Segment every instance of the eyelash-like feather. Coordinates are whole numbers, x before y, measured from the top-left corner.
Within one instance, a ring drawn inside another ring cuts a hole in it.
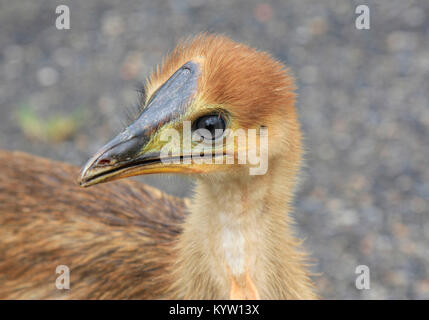
[[[144,84],[138,84],[140,85],[136,86],[136,90],[138,95],[137,101],[133,104],[129,106],[125,106],[124,109],[125,119],[123,122],[123,126],[126,127],[128,126],[138,118],[144,109],[147,95]]]
[[[141,84],[137,86],[136,91],[138,92],[139,100],[139,104],[142,110],[144,107],[144,105],[146,101],[147,96],[146,87],[145,89],[145,84]]]

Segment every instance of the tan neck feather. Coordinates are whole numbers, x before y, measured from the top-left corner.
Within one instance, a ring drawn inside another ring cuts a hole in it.
[[[231,298],[268,299],[315,299],[312,282],[308,277],[305,261],[306,256],[300,248],[301,242],[294,238],[291,228],[292,218],[288,215],[294,180],[294,173],[283,172],[290,170],[285,160],[270,161],[269,173],[262,176],[237,175],[221,182],[209,177],[200,179],[196,186],[196,193],[177,248],[179,256],[173,271],[175,282],[172,289],[178,297],[193,299],[227,299]]]

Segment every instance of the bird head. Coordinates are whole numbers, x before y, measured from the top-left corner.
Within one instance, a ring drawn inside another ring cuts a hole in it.
[[[216,35],[200,35],[192,39],[183,41],[151,75],[145,85],[146,97],[142,103],[140,113],[132,123],[97,152],[85,165],[79,178],[80,185],[85,187],[126,177],[155,173],[176,173],[225,176],[235,175],[259,166],[257,160],[268,161],[266,170],[255,174],[263,174],[269,169],[268,165],[273,159],[286,158],[291,166],[298,166],[300,159],[300,132],[294,107],[295,97],[293,80],[284,65],[269,55],[233,41],[227,37]]]

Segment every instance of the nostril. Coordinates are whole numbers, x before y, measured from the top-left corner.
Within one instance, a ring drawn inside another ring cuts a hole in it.
[[[102,158],[104,159],[100,159],[97,163],[99,165],[109,165],[111,162],[111,160],[106,158]]]

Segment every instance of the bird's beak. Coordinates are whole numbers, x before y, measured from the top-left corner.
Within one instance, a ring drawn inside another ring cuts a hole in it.
[[[86,187],[97,184],[132,176],[153,173],[186,172],[186,165],[164,165],[160,155],[160,145],[157,140],[159,131],[171,122],[178,121],[185,112],[197,89],[198,69],[198,64],[190,61],[180,68],[153,94],[140,116],[122,132],[109,142],[89,160],[82,170],[78,181],[81,186]]]

